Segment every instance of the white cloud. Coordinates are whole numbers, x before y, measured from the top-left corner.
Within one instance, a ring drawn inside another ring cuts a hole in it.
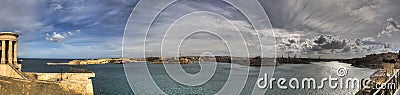
[[[7,31],[14,31],[24,35],[19,37],[20,42],[26,42],[21,44],[21,50],[25,55],[21,57],[31,56],[32,57],[36,57],[47,56],[52,57],[58,55],[51,52],[47,55],[41,55],[41,52],[46,52],[50,49],[53,48],[64,49],[64,51],[69,52],[73,50],[67,51],[68,47],[62,48],[60,44],[67,44],[72,46],[90,43],[91,46],[97,46],[110,42],[109,38],[116,37],[121,37],[126,20],[128,18],[136,0],[132,1],[127,5],[120,1],[114,1],[108,0],[99,2],[95,1],[69,0],[32,0],[28,1],[24,0],[2,0],[0,4],[0,30]],[[101,51],[110,50],[118,47],[115,46],[107,48],[87,48],[93,51],[92,57],[105,55],[97,51]],[[80,51],[64,57],[80,56]],[[80,35],[81,30],[75,30],[78,29],[85,29],[85,34]],[[120,53],[117,51],[112,51],[115,53]],[[90,39],[88,40],[79,40],[81,39]],[[85,46],[77,47],[78,48],[82,48]],[[93,39],[94,38],[102,38],[100,39]],[[112,44],[118,43],[116,42]],[[107,45],[103,46],[107,47]],[[61,42],[63,43],[56,43]]]
[[[68,32],[68,35],[73,36],[74,34],[72,32]]]
[[[396,22],[393,18],[389,18],[385,21],[387,21],[386,27],[384,29],[379,35],[378,33],[378,37],[386,36],[390,37],[392,36],[392,32],[399,32],[400,30],[400,26],[397,21]]]
[[[57,10],[59,10],[63,8],[64,7],[60,4],[54,4],[54,8],[52,9]]]
[[[46,40],[53,42],[59,42],[63,41],[66,37],[61,34],[57,33],[58,32],[53,32],[53,33],[51,36],[48,32],[46,35]]]
[[[53,42],[60,42],[66,39],[67,38],[68,38],[75,35],[74,33],[78,33],[80,32],[80,30],[76,30],[73,34],[73,32],[67,31],[69,32],[60,32],[62,33],[53,32],[52,34],[46,33],[46,38],[45,36],[46,40]]]

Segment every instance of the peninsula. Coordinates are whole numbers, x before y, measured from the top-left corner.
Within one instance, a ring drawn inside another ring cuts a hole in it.
[[[178,57],[180,58],[176,57],[150,57],[146,58],[146,60],[147,61],[153,64],[191,64],[193,60],[192,58],[186,57]]]
[[[146,61],[142,58],[101,58],[99,59],[94,59],[78,60],[72,60],[67,63],[58,63],[50,62],[46,64],[49,65],[85,65],[102,64],[112,64],[110,63],[117,64],[123,64],[131,62],[144,62]]]

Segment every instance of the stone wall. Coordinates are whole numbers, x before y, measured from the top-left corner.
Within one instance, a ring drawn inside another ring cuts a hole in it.
[[[83,81],[82,79],[81,81],[71,80],[61,81],[60,84],[61,87],[64,91],[69,92],[73,92],[82,94],[87,95],[92,95],[94,94],[93,89],[92,81],[88,79],[88,80]]]
[[[54,81],[34,80],[29,80],[4,76],[0,76],[0,95],[93,95],[93,89],[92,82],[90,79],[82,80],[72,80]]]
[[[54,82],[39,81],[31,80],[26,80],[15,78],[3,76],[0,76],[0,95],[82,95],[82,93],[78,93],[73,91],[64,90],[63,87],[60,86],[60,83]]]
[[[7,76],[17,78],[23,78],[15,71],[7,64],[0,64],[0,76]]]
[[[83,94],[87,94],[90,95],[94,93],[93,90],[92,80],[88,78],[96,77],[94,73],[30,73],[26,72],[27,74],[34,75],[36,79],[36,80],[55,81],[59,81],[59,84],[62,89],[66,91],[74,92]]]
[[[42,73],[22,72],[24,75],[29,77],[29,79],[24,79],[16,72],[20,70],[15,70],[7,64],[0,64],[0,95],[56,95],[94,95],[92,81],[90,78],[94,77],[96,75],[93,73]]]
[[[93,73],[33,73],[25,72],[31,74],[35,74],[36,79],[41,80],[52,80],[61,79],[61,75],[63,80],[88,80],[90,78],[95,77],[95,74]]]

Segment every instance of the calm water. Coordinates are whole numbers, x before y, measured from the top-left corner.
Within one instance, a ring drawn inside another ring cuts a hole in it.
[[[139,66],[147,65],[148,69],[149,69],[153,79],[163,92],[170,94],[215,94],[223,87],[227,80],[231,69],[242,71],[249,69],[249,76],[241,94],[249,94],[253,90],[254,84],[258,76],[259,67],[252,67],[248,68],[246,66],[234,64],[222,63],[217,64],[217,69],[213,77],[205,84],[198,86],[186,86],[174,81],[168,75],[161,64],[131,63],[125,65],[129,75],[137,76],[136,78],[142,77],[146,74],[137,70],[144,69]],[[93,81],[94,91],[96,95],[113,95],[117,94],[124,95],[133,93],[126,79],[123,65],[119,64],[90,65],[80,66],[47,66],[46,62],[67,62],[70,60],[39,59],[23,59],[22,66],[23,64],[23,71],[28,72],[60,72],[62,69],[66,70],[70,67],[79,68],[88,68],[96,73],[96,77],[92,79]],[[348,71],[348,75],[343,78],[362,78],[367,77],[372,74],[375,70],[366,68],[359,68],[353,67],[348,64],[333,62],[319,62],[311,64],[286,64],[282,66],[278,66],[275,70],[274,78],[297,78],[300,80],[306,77],[314,77],[319,83],[319,80],[330,75],[333,77],[338,77],[336,71],[338,67],[345,67]],[[266,94],[291,94],[295,93],[302,94],[354,94],[358,89],[332,89],[328,88],[328,84],[326,84],[324,89],[314,90],[310,90],[300,89],[296,90],[290,89],[285,90],[279,89],[268,89]],[[186,72],[193,74],[198,72],[201,70],[199,64],[195,63],[196,64],[187,64],[182,66]],[[141,84],[140,80],[135,82],[134,78],[130,78],[131,83]],[[239,73],[229,76],[234,78],[245,74]],[[147,84],[143,84],[144,89]],[[211,63],[207,65],[214,64]]]
[[[58,59],[23,59],[22,66],[22,71],[27,72],[61,72],[61,68],[65,71],[70,67],[76,68],[80,68],[84,69],[88,68],[96,74],[94,78],[92,78],[93,85],[94,89],[94,93],[97,95],[128,95],[134,92],[132,92],[128,83],[126,80],[123,65],[119,64],[113,64],[93,65],[71,66],[47,66],[46,63],[49,62],[67,62],[70,60]]]

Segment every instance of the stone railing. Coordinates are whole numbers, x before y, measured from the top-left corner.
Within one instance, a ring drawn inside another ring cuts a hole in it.
[[[394,69],[394,73],[384,84],[380,84],[382,85],[378,88],[377,89],[373,94],[374,95],[392,95],[396,92],[397,88],[398,85],[399,87],[400,82],[400,74],[399,69]]]

